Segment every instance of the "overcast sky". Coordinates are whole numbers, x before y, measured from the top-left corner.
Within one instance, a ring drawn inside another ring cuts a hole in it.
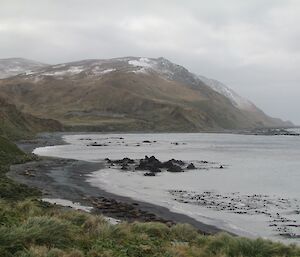
[[[0,58],[23,57],[47,63],[57,63],[90,58],[107,58],[129,56],[165,57],[172,61],[184,66],[193,72],[222,81],[243,96],[247,97],[269,114],[300,124],[300,11],[300,0],[188,0],[105,0],[0,0]]]

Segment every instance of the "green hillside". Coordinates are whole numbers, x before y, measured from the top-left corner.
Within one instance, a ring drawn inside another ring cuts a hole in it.
[[[43,119],[37,118],[31,115],[23,113],[18,110],[15,105],[9,103],[1,97],[0,100],[0,135],[5,136],[9,138],[16,139],[24,138],[35,135],[34,133],[45,131],[57,131],[63,129],[59,122],[53,120],[47,119]]]
[[[6,177],[6,172],[8,171],[10,164],[22,163],[32,159],[33,157],[26,154],[19,150],[17,146],[5,138],[0,136],[0,199],[2,198],[14,200],[19,199],[24,199],[29,196],[38,195],[37,191],[26,186],[14,182]]]
[[[22,158],[26,155],[20,150],[19,150],[17,146],[6,139],[0,136],[0,165],[3,166],[8,165],[11,163],[15,162],[20,158]]]

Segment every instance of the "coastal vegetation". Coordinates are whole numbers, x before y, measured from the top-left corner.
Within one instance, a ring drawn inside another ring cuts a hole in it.
[[[0,198],[0,257],[80,257],[85,256],[92,257],[131,256],[159,256],[166,257],[170,256],[217,257],[225,256],[232,257],[271,257],[276,256],[293,257],[300,256],[300,248],[295,245],[286,245],[262,239],[253,240],[240,237],[234,237],[224,233],[216,235],[203,235],[191,226],[186,224],[179,224],[171,226],[156,222],[142,223],[122,223],[114,225],[109,223],[104,217],[49,204],[39,201],[40,194],[37,190],[16,183],[7,178],[5,174],[11,164],[20,163],[30,160],[35,157],[25,154],[7,139],[0,137],[0,164],[1,170],[0,183],[1,187]]]
[[[124,223],[113,225],[100,216],[81,212],[64,209],[44,203],[34,199],[28,199],[24,201],[13,201],[1,200],[0,205],[1,209],[0,216],[0,256],[41,257],[74,257],[89,256],[93,257],[128,256],[132,257],[137,256],[195,256],[203,257],[218,256],[242,257],[295,256],[300,256],[300,249],[293,245],[288,246],[261,239],[252,240],[244,238],[230,236],[222,233],[215,236],[202,235],[189,225],[180,224],[170,227],[160,223]]]
[[[10,179],[6,176],[6,172],[9,170],[9,166],[12,164],[24,163],[35,158],[34,156],[23,153],[17,146],[5,138],[0,136],[0,199],[13,200],[21,200],[27,198],[27,197],[38,196],[39,192],[37,190],[30,188],[25,185],[18,184]]]

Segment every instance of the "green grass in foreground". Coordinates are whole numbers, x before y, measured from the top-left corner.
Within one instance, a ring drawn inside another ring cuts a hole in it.
[[[189,225],[179,224],[170,228],[160,223],[139,223],[111,225],[100,216],[70,210],[66,210],[33,200],[19,201],[15,202],[1,200],[0,205],[0,247],[0,257],[80,257],[84,256],[95,257],[128,256],[133,257],[162,256],[166,257],[170,256],[197,256],[201,257],[224,256],[237,257],[300,256],[300,249],[293,245],[288,246],[260,239],[253,240],[237,237],[232,237],[226,234],[220,234],[216,236],[205,236],[200,234]]]
[[[260,239],[254,240],[238,237],[232,237],[226,234],[220,234],[216,236],[205,236],[200,234],[189,225],[179,224],[170,228],[160,223],[139,223],[110,225],[103,217],[66,209],[40,202],[36,200],[39,193],[35,190],[13,182],[5,176],[10,164],[24,162],[32,158],[19,150],[16,146],[0,136],[0,257],[114,257],[159,257],[184,257],[188,256],[195,257],[300,257],[300,249],[294,245],[286,246],[282,244]]]

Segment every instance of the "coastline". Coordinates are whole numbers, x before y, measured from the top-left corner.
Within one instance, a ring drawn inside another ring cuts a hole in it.
[[[186,215],[173,212],[166,208],[145,202],[139,201],[126,197],[114,194],[90,185],[86,180],[87,176],[91,173],[100,169],[105,166],[103,162],[90,162],[68,159],[64,159],[48,157],[40,157],[38,161],[31,162],[19,165],[15,165],[11,167],[10,171],[7,175],[12,179],[16,181],[41,190],[45,198],[58,198],[80,203],[80,204],[94,207],[92,212],[108,216],[128,222],[137,221],[145,222],[150,221],[159,221],[171,225],[175,223],[186,223],[190,224],[205,234],[214,234],[224,231],[216,227],[202,223]],[[62,136],[69,133],[44,133],[31,140],[23,140],[17,144],[23,150],[30,153],[36,148],[45,146],[67,144],[63,141]]]

